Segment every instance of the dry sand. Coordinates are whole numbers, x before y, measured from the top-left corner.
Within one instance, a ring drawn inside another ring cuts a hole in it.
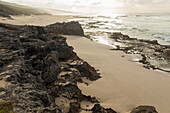
[[[100,70],[102,78],[92,83],[88,86],[84,84],[79,84],[80,90],[81,88],[84,94],[85,94],[94,96],[98,98],[104,107],[110,107],[117,111],[121,113],[129,113],[131,110],[140,105],[151,105],[156,107],[159,113],[170,113],[170,77],[166,74],[159,72],[143,68],[142,65],[130,61],[125,57],[121,57],[125,53],[118,51],[110,51],[111,47],[93,42],[88,40],[83,37],[71,36],[67,36],[68,44],[74,47],[76,52],[81,58],[85,60],[91,65]]]
[[[51,24],[58,22],[63,22],[69,20],[67,19],[71,19],[74,18],[70,15],[71,16],[67,15],[36,15],[26,16],[22,15],[24,16],[10,16],[14,19],[12,20],[6,18],[0,17],[0,23],[5,23],[17,25],[32,25],[43,26]]]

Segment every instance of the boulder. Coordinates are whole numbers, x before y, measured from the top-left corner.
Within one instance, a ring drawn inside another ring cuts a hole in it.
[[[131,113],[158,113],[156,110],[156,108],[152,106],[140,106],[131,111]]]
[[[117,113],[117,112],[110,108],[108,109],[106,109],[101,106],[99,105],[101,104],[95,104],[93,108],[91,109],[92,111],[92,113]]]
[[[90,80],[93,81],[98,79],[101,78],[97,72],[96,72],[95,68],[90,66],[87,62],[84,61],[79,59],[79,60],[69,62],[69,65],[77,69],[80,73],[82,77],[85,77]]]
[[[158,41],[156,40],[151,40],[150,43],[153,44],[158,44]]]
[[[112,33],[113,34],[109,37],[116,40],[118,39],[125,40],[130,40],[130,37],[127,35],[125,35],[120,32],[116,32]]]
[[[71,103],[70,104],[70,109],[69,113],[80,113],[80,104],[77,102],[73,102]]]
[[[166,58],[169,59],[170,59],[170,49],[165,49],[164,52]]]
[[[78,23],[80,22],[70,21],[72,22],[64,23],[66,22],[62,23],[57,23],[50,25],[46,27],[46,31],[51,33],[51,32],[59,34],[68,35],[73,35],[84,36],[84,32],[82,26],[81,28],[81,24]]]

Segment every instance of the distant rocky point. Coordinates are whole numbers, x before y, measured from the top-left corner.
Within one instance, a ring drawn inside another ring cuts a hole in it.
[[[5,17],[9,19],[12,19],[10,15],[28,15],[35,14],[33,15],[47,14],[46,12],[40,11],[40,10],[28,7],[19,5],[12,3],[11,3],[0,1],[0,17]]]

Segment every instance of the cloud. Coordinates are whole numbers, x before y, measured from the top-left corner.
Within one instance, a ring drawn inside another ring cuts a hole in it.
[[[100,2],[95,2],[90,5],[99,5],[103,3]]]
[[[154,5],[156,5],[160,4],[158,5],[170,4],[170,1],[168,0],[119,0],[122,2],[126,4],[138,5],[136,4],[141,5],[152,5],[150,4]]]
[[[155,12],[160,13],[164,13],[164,12],[166,13],[170,11],[170,0],[120,0],[124,5],[124,10],[126,7],[126,11],[129,12],[133,12],[148,13],[153,13],[151,12],[157,13]]]

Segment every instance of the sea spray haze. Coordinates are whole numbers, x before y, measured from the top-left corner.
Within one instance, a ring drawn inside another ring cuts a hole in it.
[[[73,19],[78,21],[82,24],[85,31],[86,35],[90,35],[92,39],[93,39],[105,44],[112,44],[109,39],[109,35],[114,32],[121,32],[128,35],[132,38],[146,39],[149,40],[158,40],[159,43],[165,45],[170,45],[170,31],[169,33],[170,25],[170,14],[166,13],[162,14],[114,14],[105,16],[103,15],[97,15],[89,17]]]
[[[170,1],[166,0],[149,0],[151,1],[145,0],[68,0],[35,0],[5,0],[3,1],[11,2],[19,4],[26,5],[43,9],[48,9],[63,10],[67,11],[74,12],[74,14],[90,16],[91,18],[79,19],[79,20],[82,24],[84,23],[83,27],[84,27],[86,34],[89,35],[89,27],[91,32],[96,33],[97,37],[95,35],[95,38],[97,38],[107,44],[109,40],[106,40],[108,34],[106,33],[115,31],[117,32],[121,32],[130,36],[131,37],[140,38],[145,39],[158,40],[160,44],[170,45],[170,31],[169,33],[170,25]],[[87,25],[91,24],[90,25],[92,26],[85,26]],[[93,22],[95,23],[91,23],[91,21]],[[54,11],[53,14],[55,14]]]

